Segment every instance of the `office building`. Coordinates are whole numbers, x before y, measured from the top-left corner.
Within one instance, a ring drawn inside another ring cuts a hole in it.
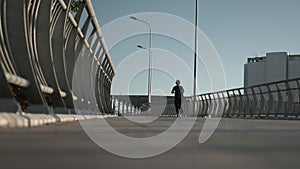
[[[260,57],[248,58],[247,62],[244,66],[244,86],[247,87],[262,84],[291,79],[300,78],[300,55],[292,55],[286,52],[277,52],[275,53],[267,53],[266,56]]]

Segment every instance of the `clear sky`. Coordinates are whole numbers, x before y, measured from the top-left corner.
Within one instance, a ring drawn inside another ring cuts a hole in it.
[[[286,51],[296,55],[300,53],[300,0],[199,0],[199,27],[207,36],[215,47],[220,57],[223,64],[226,76],[226,88],[243,87],[243,67],[248,57],[263,56],[267,52]],[[119,18],[129,15],[135,16],[135,13],[150,12],[160,12],[175,15],[188,21],[194,23],[195,17],[195,0],[92,0],[94,7],[100,26],[102,27]],[[111,49],[110,53],[115,67],[119,66],[123,59],[130,55],[148,55],[136,47],[136,44],[148,45],[148,36],[144,35],[129,38]],[[183,59],[192,70],[193,52],[178,44],[160,36],[154,34],[153,39],[153,48],[169,51],[175,54],[190,59]],[[160,76],[154,72],[153,83],[154,88],[157,88],[156,94],[166,93],[169,94],[169,90],[174,83],[172,78],[165,75]],[[139,74],[132,82],[129,93],[132,94],[147,94],[147,70]],[[209,92],[213,89],[206,86],[199,85],[209,81],[204,67],[199,62],[199,75],[198,79],[199,87],[198,93]],[[181,82],[187,87],[187,96],[192,93],[191,79]],[[128,93],[120,91],[119,85],[113,84],[113,94],[128,94]],[[140,28],[148,31],[146,26]],[[123,31],[121,27],[117,31]],[[131,24],[136,24],[133,20]],[[144,62],[147,63],[146,57]]]

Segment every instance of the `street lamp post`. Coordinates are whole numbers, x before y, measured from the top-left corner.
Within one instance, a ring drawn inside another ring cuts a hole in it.
[[[152,29],[150,23],[147,22],[143,20],[141,20],[136,17],[131,16],[130,18],[137,21],[141,22],[145,24],[149,27],[149,37],[150,35],[149,41],[150,39],[149,45],[149,49],[148,47],[149,53],[149,60],[148,77],[148,100],[149,108],[151,105],[151,94],[152,86],[151,88],[152,81],[151,83],[152,79],[152,49],[151,51],[152,47]],[[136,46],[143,49],[147,49],[140,45]]]
[[[196,107],[196,101],[197,85],[197,59],[198,55],[197,57],[198,51],[198,12],[199,8],[198,4],[198,0],[196,0],[195,18],[195,43],[194,60],[194,81],[193,98],[193,112],[195,115]]]

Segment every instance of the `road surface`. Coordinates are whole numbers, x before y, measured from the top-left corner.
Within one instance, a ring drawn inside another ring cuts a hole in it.
[[[252,169],[256,168],[273,169],[284,169],[300,168],[300,121],[262,120],[230,119],[223,119],[215,133],[208,141],[203,144],[198,144],[198,139],[204,120],[199,119],[191,132],[181,143],[171,150],[161,155],[155,157],[144,159],[130,159],[116,156],[104,150],[91,141],[81,127],[79,122],[51,124],[42,127],[21,129],[0,129],[0,169],[6,169],[32,168],[45,169],[99,169],[170,169]],[[163,130],[173,123],[174,118],[162,118],[150,126],[144,125],[134,125],[122,118],[112,118],[107,120],[119,131],[130,136],[141,137],[146,137],[154,135]]]

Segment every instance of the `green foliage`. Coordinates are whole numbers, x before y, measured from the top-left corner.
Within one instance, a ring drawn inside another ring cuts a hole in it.
[[[83,3],[83,0],[74,0],[71,4],[71,12],[73,13],[77,13],[80,8],[80,7]]]

